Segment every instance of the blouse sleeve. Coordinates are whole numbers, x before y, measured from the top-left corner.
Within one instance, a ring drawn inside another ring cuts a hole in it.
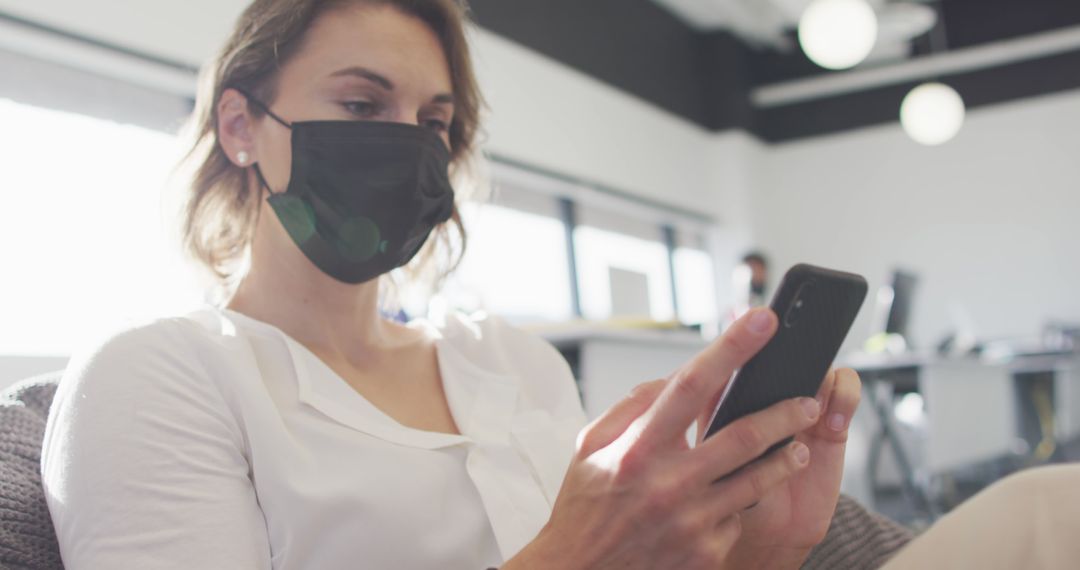
[[[43,483],[65,566],[70,570],[106,568],[247,569],[270,568],[270,552],[266,528],[251,482],[242,433],[216,382],[200,360],[193,324],[167,320],[117,335],[84,358],[73,361],[59,386],[46,430],[42,460]]]

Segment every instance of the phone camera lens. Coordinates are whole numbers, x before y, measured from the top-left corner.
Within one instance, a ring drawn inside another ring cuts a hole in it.
[[[798,324],[801,313],[801,309],[798,307],[793,305],[789,310],[785,316],[784,325],[788,328],[794,328]]]
[[[802,285],[797,292],[795,298],[784,317],[783,323],[786,328],[793,328],[798,325],[803,310],[807,302],[807,297],[812,293],[814,286],[814,282],[810,281]]]

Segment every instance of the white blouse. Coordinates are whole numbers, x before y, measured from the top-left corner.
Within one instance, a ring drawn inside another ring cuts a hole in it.
[[[482,569],[500,564],[532,540],[547,520],[573,451],[574,440],[585,420],[575,384],[566,363],[549,344],[493,318],[451,317],[445,325],[417,324],[431,329],[450,410],[462,436],[406,428],[371,404],[303,346],[275,327],[231,311],[208,308],[184,317],[162,320],[123,332],[87,354],[73,360],[58,389],[45,436],[42,463],[44,486],[67,570],[148,568],[219,569]]]

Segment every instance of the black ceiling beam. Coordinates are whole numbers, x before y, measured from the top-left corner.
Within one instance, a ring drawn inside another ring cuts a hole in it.
[[[815,66],[798,48],[787,52],[748,46],[727,31],[702,32],[695,30],[650,0],[471,0],[474,18],[483,27],[712,131],[741,128],[773,143],[896,121],[902,99],[914,84],[896,85],[761,110],[751,105],[750,94],[755,87],[832,73]],[[941,0],[938,7],[942,12],[950,49],[964,48],[1080,24],[1080,0]],[[1080,54],[1072,53],[940,78],[957,88],[971,108],[1080,87]],[[931,55],[924,42],[915,42],[914,57]],[[796,45],[793,31],[789,43]]]
[[[747,49],[744,44],[728,31],[699,35],[698,42],[699,85],[706,102],[711,107],[708,122],[699,124],[710,130],[717,131],[731,129],[753,130],[755,111],[750,95],[753,86],[752,81],[750,62],[746,55]]]
[[[738,41],[705,37],[650,0],[470,0],[473,16],[479,25],[677,115],[710,129],[717,130],[742,126],[749,118],[734,116],[724,104],[744,99],[748,106],[748,90],[734,91],[743,80],[731,64],[733,56],[724,50],[742,48]],[[702,77],[707,77],[709,85],[702,85]]]
[[[949,49],[958,49],[1025,36],[1080,24],[1080,2],[1073,0],[940,0],[940,6],[945,24]]]
[[[752,132],[767,142],[785,142],[803,138],[825,135],[852,129],[899,121],[899,110],[904,97],[920,82],[910,82],[783,106],[758,110]],[[1044,58],[935,78],[957,89],[969,110],[1025,98],[1076,89],[1080,89],[1080,50]]]

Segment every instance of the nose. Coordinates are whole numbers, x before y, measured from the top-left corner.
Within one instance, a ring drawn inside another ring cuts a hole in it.
[[[404,107],[399,109],[388,119],[392,122],[411,125],[414,126],[420,126],[419,115],[419,109],[413,108],[406,108]]]

